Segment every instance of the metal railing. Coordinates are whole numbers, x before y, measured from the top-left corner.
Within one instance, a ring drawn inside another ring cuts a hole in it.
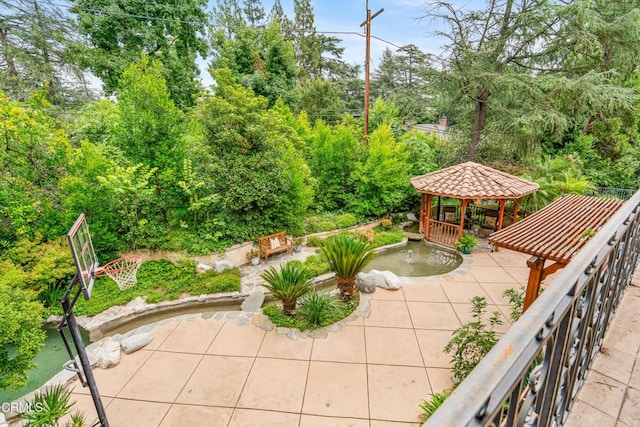
[[[535,302],[426,423],[427,426],[558,426],[563,424],[595,356],[601,348],[603,337],[621,298],[632,277],[640,252],[640,191],[637,191],[559,274]]]
[[[616,198],[623,200],[629,200],[634,193],[634,190],[630,189],[619,188],[609,187],[597,187],[588,193],[588,195],[603,197],[607,197]]]

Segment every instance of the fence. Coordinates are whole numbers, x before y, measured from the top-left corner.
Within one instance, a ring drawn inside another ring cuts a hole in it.
[[[545,290],[536,301],[427,422],[426,426],[539,426],[562,425],[584,380],[593,359],[600,350],[603,337],[621,298],[632,277],[640,252],[640,191],[637,191],[619,210]]]

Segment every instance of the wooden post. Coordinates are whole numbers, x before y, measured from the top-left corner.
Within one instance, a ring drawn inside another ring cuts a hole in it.
[[[425,204],[426,206],[425,199],[425,194],[421,192],[421,202],[420,206],[419,223],[419,233],[423,233],[425,229]]]
[[[515,199],[514,202],[515,203],[514,210],[514,214],[513,223],[516,223],[517,221],[519,209],[519,199]]]
[[[425,238],[428,242],[430,234],[430,216],[432,200],[433,196],[432,194],[428,194],[426,198],[427,210],[426,219],[425,217],[426,223],[426,227],[424,232]]]
[[[502,228],[504,213],[506,199],[500,199],[499,202],[499,214],[498,219],[497,230],[501,230]]]
[[[527,310],[530,305],[535,301],[538,295],[543,275],[543,271],[545,259],[533,256],[526,261],[530,269],[530,271],[523,308],[523,313]]]
[[[458,241],[460,241],[462,238],[464,230],[464,224],[466,208],[468,203],[468,199],[463,199],[462,201],[461,208],[461,212],[460,225]]]

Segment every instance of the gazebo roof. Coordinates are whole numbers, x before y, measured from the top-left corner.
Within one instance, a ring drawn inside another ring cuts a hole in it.
[[[532,193],[540,189],[538,184],[474,162],[467,162],[458,165],[413,178],[410,180],[412,184],[419,192],[461,199],[516,199]]]

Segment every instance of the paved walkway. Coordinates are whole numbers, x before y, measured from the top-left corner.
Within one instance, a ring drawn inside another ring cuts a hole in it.
[[[371,315],[348,323],[343,329],[329,332],[327,339],[291,339],[275,330],[266,332],[251,324],[241,326],[230,320],[203,317],[166,323],[156,328],[154,340],[142,350],[122,357],[120,365],[108,370],[94,369],[95,376],[111,426],[172,426],[195,425],[218,426],[419,426],[419,404],[432,393],[451,387],[449,356],[442,351],[453,330],[471,319],[469,300],[475,295],[485,296],[490,304],[489,311],[501,310],[505,324],[499,330],[504,333],[509,327],[509,304],[502,294],[504,290],[525,285],[528,275],[525,255],[506,250],[491,254],[485,249],[474,251],[457,271],[439,277],[406,279],[402,290],[394,291],[377,290],[371,297]],[[627,363],[601,375],[598,369],[608,363],[597,360],[589,380],[596,379],[592,398],[582,397],[592,386],[586,385],[574,410],[579,413],[572,421],[576,427],[597,419],[583,411],[597,411],[597,403],[609,401],[597,376],[607,375],[629,385],[626,394],[637,397],[640,366],[631,374],[640,341],[634,325],[640,317],[632,308],[640,297],[636,288],[626,296],[620,314],[633,319],[615,339],[613,328],[608,337],[609,355],[622,357]],[[92,421],[96,416],[88,390],[76,384],[73,396],[77,407]],[[613,424],[602,423],[599,427],[615,425],[615,417],[637,416],[637,402],[614,412],[605,407],[597,420],[613,419]]]

